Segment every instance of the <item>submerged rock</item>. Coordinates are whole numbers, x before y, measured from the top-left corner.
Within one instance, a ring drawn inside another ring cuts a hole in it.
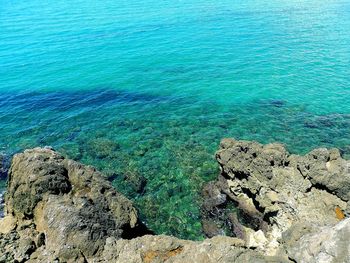
[[[0,193],[0,217],[1,219],[4,215],[4,210],[3,212],[4,208],[4,195],[3,197],[4,193]]]
[[[8,156],[4,154],[0,153],[0,180],[2,180],[6,179],[8,171],[9,166],[10,164],[10,160]]]
[[[286,106],[287,102],[283,100],[277,99],[272,99],[270,100],[266,100],[264,104],[270,105],[275,107],[279,107],[278,108]]]
[[[134,191],[135,192],[141,194],[144,192],[146,184],[147,184],[147,179],[143,176],[136,172],[129,171],[131,172],[127,172],[123,177],[126,182],[131,186]]]
[[[4,215],[4,185],[6,181],[9,167],[10,163],[10,159],[7,155],[0,153],[0,217],[1,219]]]
[[[346,129],[350,127],[350,115],[346,114],[330,114],[326,115],[320,115],[312,116],[304,121],[304,126],[308,128],[319,129],[325,129],[333,127],[344,128]]]

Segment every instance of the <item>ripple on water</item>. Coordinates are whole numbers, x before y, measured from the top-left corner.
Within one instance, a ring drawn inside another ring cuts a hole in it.
[[[349,157],[350,69],[349,65],[350,49],[350,12],[348,1],[243,1],[217,0],[161,1],[121,1],[107,0],[97,4],[80,0],[74,4],[67,0],[57,2],[33,0],[29,1],[1,1],[0,56],[0,128],[1,132],[0,149],[9,155],[30,147],[51,145],[69,157],[95,166],[107,175],[115,187],[133,200],[140,210],[142,218],[148,226],[157,232],[193,239],[202,238],[199,209],[201,200],[199,193],[202,185],[216,177],[219,171],[213,156],[222,137],[232,137],[265,143],[277,141],[284,143],[291,152],[304,153],[319,146],[338,147]],[[4,181],[0,179],[0,189],[4,187]]]

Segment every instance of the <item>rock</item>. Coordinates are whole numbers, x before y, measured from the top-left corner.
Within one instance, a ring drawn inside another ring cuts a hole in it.
[[[70,192],[73,187],[69,181],[67,169],[63,165],[64,158],[54,152],[50,149],[36,149],[34,150],[28,150],[24,153],[15,156],[13,160],[9,175],[7,193],[6,207],[7,213],[12,215],[20,219],[33,218],[34,209],[37,205],[44,197],[44,195],[54,194],[56,197]]]
[[[252,248],[263,248],[264,246],[268,241],[265,236],[262,230],[254,231],[250,230],[252,229],[247,228],[246,231],[247,232],[245,235],[246,239],[246,243],[247,247]]]
[[[342,221],[334,226],[327,226],[321,227],[314,225],[313,228],[318,230],[310,233],[305,233],[299,237],[295,238],[294,242],[288,246],[286,246],[289,258],[293,259],[296,262],[322,263],[333,262],[350,262],[350,218]]]
[[[227,195],[222,192],[219,185],[218,184],[214,182],[209,182],[204,188],[202,192],[203,198],[204,196],[205,201],[203,204],[203,209],[207,210],[208,211],[212,210],[217,207],[226,203],[227,199]]]
[[[4,193],[0,193],[0,219],[3,218],[4,214],[3,209],[4,211]]]
[[[246,229],[241,223],[238,219],[237,214],[235,213],[230,213],[229,216],[229,220],[231,221],[232,227],[233,232],[235,236],[243,240],[244,240],[246,236],[246,232],[245,229]]]
[[[21,235],[29,236],[31,246],[19,244],[23,249],[13,256],[18,261],[27,259],[27,255],[34,253],[36,245],[45,249],[45,253],[65,260],[83,258],[87,259],[101,255],[107,237],[113,237],[120,240],[127,230],[131,232],[137,225],[137,212],[130,201],[116,191],[102,175],[93,168],[78,163],[64,158],[50,148],[36,148],[14,156],[11,168],[9,172],[9,180],[6,199],[6,217],[0,221],[0,225],[5,227],[3,232],[7,233],[17,225],[15,230]]]
[[[246,249],[245,240],[220,236],[200,242],[181,240],[174,237],[145,235],[138,237],[148,232],[138,224],[137,212],[130,201],[114,190],[108,181],[95,169],[64,158],[50,148],[36,148],[14,156],[9,175],[9,180],[6,199],[6,217],[0,221],[1,230],[0,237],[0,262],[119,262],[123,263],[142,262],[238,262],[270,262],[271,257],[267,257],[251,249]],[[214,201],[208,209],[226,202],[226,194],[218,193],[214,186],[207,191]]]
[[[20,237],[18,233],[16,232],[9,232],[11,233],[3,234],[0,233],[0,261],[1,263],[14,262],[15,253],[19,247],[19,241]]]
[[[4,215],[3,208],[4,210],[4,193],[2,187],[3,189],[3,184],[7,178],[8,171],[10,159],[4,154],[0,153],[0,217],[1,219]]]
[[[29,238],[21,238],[19,242],[17,248],[16,246],[16,251],[14,255],[14,257],[15,261],[19,262],[23,262],[27,261],[30,257],[33,251],[34,252],[36,247],[35,246],[34,242]]]
[[[5,234],[9,233],[16,228],[16,221],[15,219],[11,214],[0,220],[0,233]]]
[[[173,237],[159,235],[161,236],[144,236],[129,241],[123,240],[116,240],[112,238],[107,240],[103,259],[104,262],[131,263],[149,263],[153,262],[184,263],[195,263],[240,262],[290,262],[286,259],[280,258],[266,257],[253,250],[245,248],[244,242],[239,239],[221,236],[216,237],[199,242],[180,240]]]
[[[342,159],[338,151],[334,150],[318,149],[305,156],[290,155],[281,144],[262,145],[257,143],[224,139],[216,156],[222,170],[217,181],[209,183],[203,190],[205,201],[201,207],[203,218],[203,227],[207,235],[213,237],[198,242],[183,240],[168,236],[145,235],[150,232],[139,221],[137,211],[129,200],[117,192],[101,174],[93,168],[65,158],[50,148],[36,148],[14,156],[9,173],[8,187],[5,202],[5,218],[0,220],[0,262],[97,262],[144,263],[166,262],[170,263],[195,262],[344,262],[350,261],[349,254],[350,219],[347,218],[348,208],[347,176],[344,169],[348,161]],[[235,236],[229,237],[223,234]]]
[[[38,248],[45,245],[45,234],[43,233],[39,233],[36,238],[35,243]]]
[[[135,192],[141,194],[144,192],[147,183],[147,179],[143,176],[136,172],[130,172],[132,171],[128,172],[124,175],[124,180],[131,186],[134,191]]]
[[[214,220],[203,219],[202,222],[202,227],[203,231],[206,236],[211,238],[212,237],[220,235],[224,235],[225,234],[215,222]]]
[[[235,236],[232,229],[234,225],[231,221],[229,217],[228,201],[227,196],[221,189],[220,183],[216,182],[212,182],[207,184],[204,188],[202,192],[204,199],[201,209],[202,221],[202,227],[204,234],[208,237],[213,237],[219,235],[228,235],[231,231],[233,234],[230,236]]]
[[[218,181],[226,180],[228,188],[221,182],[219,191],[224,191],[228,197],[238,203],[240,209],[248,214],[250,219],[246,221],[252,222],[256,219],[256,223],[248,226],[251,230],[244,232],[244,239],[268,255],[275,255],[278,251],[279,241],[283,233],[297,223],[307,224],[312,223],[321,226],[334,225],[342,219],[348,210],[347,202],[350,194],[350,175],[346,169],[350,162],[341,158],[339,151],[335,150],[319,149],[313,151],[305,156],[290,155],[282,144],[275,144],[262,145],[256,142],[238,141],[231,139],[223,139],[216,157],[222,169]],[[238,218],[242,223],[242,214]]]
[[[6,179],[10,163],[10,160],[7,155],[0,153],[0,180],[2,180]]]
[[[311,152],[301,159],[298,165],[298,168],[304,177],[308,178],[312,184],[318,186],[318,187],[335,194],[343,200],[348,202],[350,199],[350,161],[342,159],[339,150],[335,149],[327,150],[329,149],[317,149]]]

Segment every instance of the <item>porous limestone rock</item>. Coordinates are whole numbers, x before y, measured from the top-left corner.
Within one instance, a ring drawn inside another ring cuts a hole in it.
[[[9,233],[16,228],[16,222],[15,218],[12,215],[8,215],[0,220],[0,233],[5,234]]]
[[[294,262],[306,263],[315,263],[344,262],[342,263],[350,262],[350,217],[340,222],[334,226],[330,226],[320,227],[316,225],[310,226],[303,229],[304,233],[298,237],[294,238],[291,243],[291,235],[283,241],[287,242],[285,247],[290,258],[294,260]],[[309,229],[308,234],[305,230]]]
[[[315,149],[305,156],[299,159],[298,168],[303,175],[310,180],[312,184],[324,189],[330,192],[334,193],[344,201],[350,201],[350,161],[346,160],[342,158],[338,149],[334,149],[328,150],[324,148],[319,149]]]
[[[112,237],[119,239],[123,237],[124,232],[136,227],[138,218],[136,210],[130,201],[116,191],[102,175],[93,168],[67,159],[55,152],[50,148],[36,148],[14,156],[12,164],[9,172],[8,185],[5,204],[6,217],[1,221],[0,225],[6,226],[6,231],[1,231],[6,234],[12,230],[16,231],[20,237],[19,248],[13,257],[20,262],[26,259],[25,255],[31,255],[36,256],[37,248],[46,251],[38,253],[45,253],[48,259],[60,258],[61,260],[86,259],[96,257],[101,254],[107,238]],[[38,235],[42,240],[38,243]]]
[[[279,253],[280,241],[283,233],[297,223],[311,223],[319,226],[334,225],[340,221],[349,209],[347,205],[350,191],[350,174],[348,170],[349,161],[342,159],[338,150],[317,149],[304,156],[289,154],[283,145],[275,143],[263,145],[256,142],[242,141],[231,139],[223,139],[216,156],[221,168],[221,173],[218,180],[221,190],[217,195],[224,193],[252,218],[260,217],[267,225],[260,227],[268,241],[261,237],[261,244],[253,244],[266,254],[273,255]],[[255,240],[259,230],[245,232],[245,240]]]
[[[289,260],[265,256],[245,246],[245,241],[235,238],[223,237],[217,237],[200,242],[187,241],[167,236],[142,236],[144,232],[139,232],[137,213],[131,202],[113,189],[109,182],[95,169],[64,158],[50,148],[36,148],[14,156],[9,175],[6,199],[6,216],[0,222],[0,262],[117,262],[121,263],[192,262],[214,263],[219,262],[287,262]],[[124,237],[137,237],[130,240]]]
[[[116,240],[112,238],[107,240],[103,257],[103,262],[130,263],[156,263],[160,262],[173,263],[222,263],[235,262],[239,263],[252,262],[256,263],[273,262],[290,262],[289,260],[277,257],[267,257],[254,251],[245,247],[244,241],[234,238],[219,236],[200,242],[181,240],[167,236],[160,235],[158,236],[145,236],[130,240]]]
[[[305,156],[290,155],[281,144],[262,145],[258,143],[225,139],[216,155],[221,168],[221,173],[216,182],[211,182],[203,191],[209,201],[202,206],[204,213],[223,216],[216,208],[224,206],[227,223],[238,238],[227,237],[219,235],[203,241],[190,241],[162,235],[152,236],[139,232],[137,212],[130,201],[116,191],[104,177],[93,168],[67,159],[49,148],[36,148],[15,156],[11,166],[5,203],[5,218],[0,220],[0,262],[84,262],[153,263],[164,262],[171,263],[262,262],[350,262],[349,249],[350,220],[346,219],[348,208],[347,173],[345,167],[349,164],[334,150],[316,150]],[[239,217],[224,205],[231,201],[238,207]],[[218,229],[210,229],[212,234],[224,234]],[[239,221],[240,217],[244,218],[245,223]]]

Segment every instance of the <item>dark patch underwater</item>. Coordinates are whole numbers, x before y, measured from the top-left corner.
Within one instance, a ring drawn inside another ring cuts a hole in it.
[[[157,233],[171,234],[182,238],[197,239],[203,238],[200,209],[201,203],[200,190],[205,183],[216,178],[219,168],[213,157],[220,140],[225,137],[258,141],[263,143],[282,142],[294,153],[304,153],[316,147],[338,147],[347,157],[350,153],[350,139],[344,135],[350,133],[349,114],[339,114],[317,115],[307,111],[305,105],[297,105],[278,99],[252,101],[248,103],[232,104],[225,112],[213,101],[200,104],[194,103],[192,98],[180,98],[169,96],[157,96],[146,93],[119,91],[111,89],[101,89],[93,91],[67,92],[46,92],[14,94],[2,94],[3,101],[0,105],[0,117],[2,121],[3,139],[0,147],[9,155],[27,148],[50,145],[70,158],[94,166],[105,174],[116,188],[130,198],[140,210],[142,222]],[[8,107],[12,108],[11,117],[5,112]]]

